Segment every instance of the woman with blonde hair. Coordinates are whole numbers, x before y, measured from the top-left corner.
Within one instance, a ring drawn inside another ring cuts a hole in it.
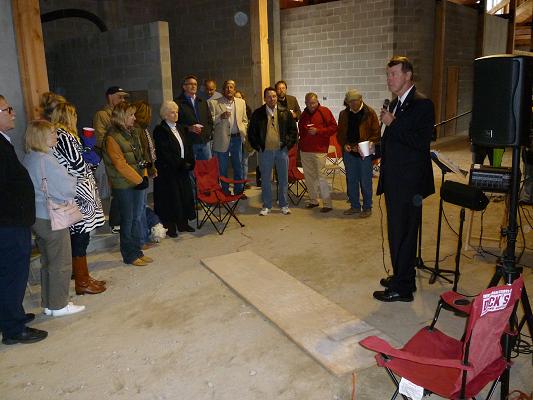
[[[148,186],[148,179],[146,169],[146,161],[143,157],[142,147],[138,136],[133,133],[136,107],[128,103],[124,102],[115,105],[111,117],[111,126],[106,135],[103,146],[103,156],[107,174],[111,183],[113,198],[117,200],[120,213],[120,250],[124,263],[139,266],[144,266],[153,261],[150,257],[144,255],[142,248],[142,228],[141,215],[143,211],[145,190]]]
[[[72,255],[72,265],[75,281],[75,289],[77,294],[97,294],[106,290],[105,281],[99,281],[93,278],[89,274],[87,265],[86,252],[90,239],[90,232],[105,223],[105,219],[100,198],[92,170],[82,157],[83,149],[76,127],[77,121],[76,108],[70,103],[64,102],[56,105],[52,113],[52,121],[57,127],[57,144],[54,149],[54,155],[58,161],[77,182],[75,200],[84,218],[77,223],[70,227],[70,231]]]
[[[52,154],[52,149],[57,143],[57,135],[54,125],[47,121],[39,120],[28,123],[25,137],[25,145],[26,155],[23,160],[23,164],[29,172],[35,191],[36,219],[35,223],[32,227],[41,256],[41,304],[46,315],[57,316],[70,315],[84,310],[85,306],[74,305],[72,302],[68,302],[71,271],[71,250],[69,229],[52,230],[47,204],[47,196],[58,202],[72,201],[76,193],[76,179],[67,173]],[[46,194],[43,190],[43,180],[46,186]]]

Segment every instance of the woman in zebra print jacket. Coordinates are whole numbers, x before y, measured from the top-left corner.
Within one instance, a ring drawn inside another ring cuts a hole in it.
[[[77,179],[75,200],[84,218],[70,227],[70,232],[72,252],[72,264],[75,281],[75,290],[78,295],[100,293],[106,290],[105,281],[99,281],[91,277],[88,272],[86,256],[86,252],[90,239],[90,232],[105,223],[105,218],[93,173],[90,167],[82,158],[83,148],[76,129],[77,115],[75,107],[67,101],[57,105],[52,114],[52,122],[57,126],[58,141],[54,151],[54,155],[62,166],[66,168],[68,173]]]

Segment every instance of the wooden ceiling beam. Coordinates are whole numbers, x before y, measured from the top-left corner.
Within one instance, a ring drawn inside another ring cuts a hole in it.
[[[516,9],[516,13],[515,22],[518,24],[527,22],[532,20],[533,10],[533,0],[527,0],[519,5]]]

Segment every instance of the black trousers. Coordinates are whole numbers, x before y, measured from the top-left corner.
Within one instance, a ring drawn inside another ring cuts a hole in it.
[[[71,247],[72,257],[82,257],[86,256],[86,251],[90,241],[90,235],[87,231],[87,233],[75,233],[70,235],[71,243]]]
[[[5,337],[16,335],[22,332],[25,326],[24,322],[26,318],[23,303],[29,272],[29,266],[31,251],[31,232],[29,227],[0,227],[0,329]]]
[[[410,202],[401,201],[398,195],[394,193],[385,193],[385,199],[387,211],[388,232],[388,236],[391,259],[393,270],[393,277],[390,285],[390,289],[404,295],[412,294],[416,287],[415,279],[416,275],[415,266],[417,246],[417,237],[419,225],[421,221],[421,214],[422,208]]]

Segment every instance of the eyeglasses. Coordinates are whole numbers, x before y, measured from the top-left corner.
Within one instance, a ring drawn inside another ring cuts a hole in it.
[[[4,112],[6,111],[9,113],[7,114],[12,114],[13,110],[14,110],[13,107],[8,107],[4,109],[0,109],[0,112]]]

